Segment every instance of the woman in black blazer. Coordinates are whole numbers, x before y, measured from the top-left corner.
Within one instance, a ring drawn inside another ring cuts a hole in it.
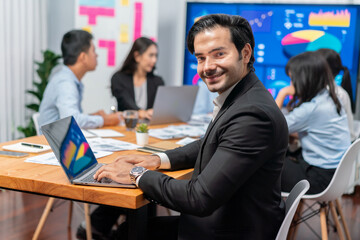
[[[154,71],[158,53],[156,43],[150,39],[143,37],[139,37],[134,43],[129,53],[120,70],[113,75],[111,81],[111,89],[113,96],[117,99],[119,111],[130,110],[138,110],[140,118],[145,118],[150,119],[152,115],[152,109],[157,89],[158,86],[165,85],[161,77],[154,75],[153,71]]]

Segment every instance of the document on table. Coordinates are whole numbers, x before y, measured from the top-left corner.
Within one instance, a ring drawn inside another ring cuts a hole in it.
[[[206,133],[207,126],[204,125],[200,126],[184,125],[180,125],[174,126],[172,125],[165,128],[154,129],[150,129],[149,131],[149,135],[153,137],[165,140],[168,139],[180,138],[189,137],[197,137],[202,136]]]
[[[176,142],[176,144],[183,145],[183,146],[198,140],[199,139],[189,138],[191,137],[186,137]]]
[[[117,131],[110,129],[85,129],[87,130],[82,129],[82,131],[84,135],[86,138],[99,137],[122,137],[125,135]]]
[[[134,150],[140,147],[138,145],[123,141],[113,139],[109,138],[91,138],[87,140],[90,146],[93,151],[111,151],[111,152],[127,150]]]
[[[190,125],[204,125],[208,126],[209,124],[212,120],[212,113],[208,114],[193,114],[191,117],[190,121],[186,122]]]
[[[51,165],[60,166],[59,162],[56,158],[53,152],[49,152],[51,153],[48,153],[32,157],[26,159],[25,162],[26,162]],[[102,151],[94,151],[94,154],[97,159],[107,156],[112,154],[114,152]]]

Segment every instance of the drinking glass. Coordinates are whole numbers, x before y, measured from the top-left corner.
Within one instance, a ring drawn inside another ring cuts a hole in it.
[[[134,131],[135,126],[136,127],[138,120],[138,112],[135,110],[125,110],[123,113],[123,115],[127,131]]]

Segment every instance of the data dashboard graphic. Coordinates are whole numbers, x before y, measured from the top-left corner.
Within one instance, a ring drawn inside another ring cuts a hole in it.
[[[309,15],[309,25],[312,26],[323,26],[344,27],[348,27],[350,26],[351,14],[346,8],[345,10],[324,12],[321,9],[318,13],[312,12]]]
[[[68,176],[72,178],[76,176],[82,172],[85,168],[91,165],[97,163],[93,153],[80,129],[72,117],[69,129],[61,145],[60,149],[61,163],[66,169]]]
[[[356,96],[360,46],[360,31],[356,31],[360,26],[360,20],[359,15],[360,5],[303,4],[273,4],[259,3],[255,4],[247,3],[225,3],[187,2],[186,33],[187,33],[196,20],[207,14],[222,13],[233,15],[239,15],[248,20],[252,28],[255,40],[255,46],[254,50],[255,62],[254,61],[255,73],[275,98],[281,88],[290,84],[290,79],[285,72],[285,66],[289,59],[294,56],[306,51],[313,51],[322,48],[331,48],[340,54],[344,66],[348,67],[351,76],[354,101]],[[186,48],[184,56],[184,84],[196,84],[199,78],[196,74],[197,59],[189,53]],[[336,83],[341,84],[341,80]]]
[[[322,48],[329,48],[334,50],[337,52],[341,52],[342,46],[341,41],[332,34],[317,30],[300,30],[302,31],[297,31],[286,35],[281,41],[281,43],[286,54],[290,57],[294,56],[306,51],[315,51]]]

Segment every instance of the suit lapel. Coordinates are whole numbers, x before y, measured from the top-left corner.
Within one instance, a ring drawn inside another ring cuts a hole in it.
[[[226,111],[235,101],[238,98],[248,91],[256,82],[257,78],[255,74],[251,72],[241,80],[234,88],[226,99],[224,103],[219,112],[215,118],[209,125],[205,134],[203,144],[205,143],[208,136],[214,126],[218,120]]]
[[[218,120],[224,115],[227,110],[235,101],[249,90],[258,80],[258,79],[254,72],[251,71],[251,72],[242,79],[234,88],[226,99],[224,103],[219,112],[215,118],[209,125],[203,139],[204,139],[200,148],[200,153],[199,151],[200,160],[199,158],[195,165],[195,169],[198,169],[197,174],[200,174],[201,170],[201,166],[203,150],[206,143],[207,143],[208,139],[210,133],[213,129]]]

